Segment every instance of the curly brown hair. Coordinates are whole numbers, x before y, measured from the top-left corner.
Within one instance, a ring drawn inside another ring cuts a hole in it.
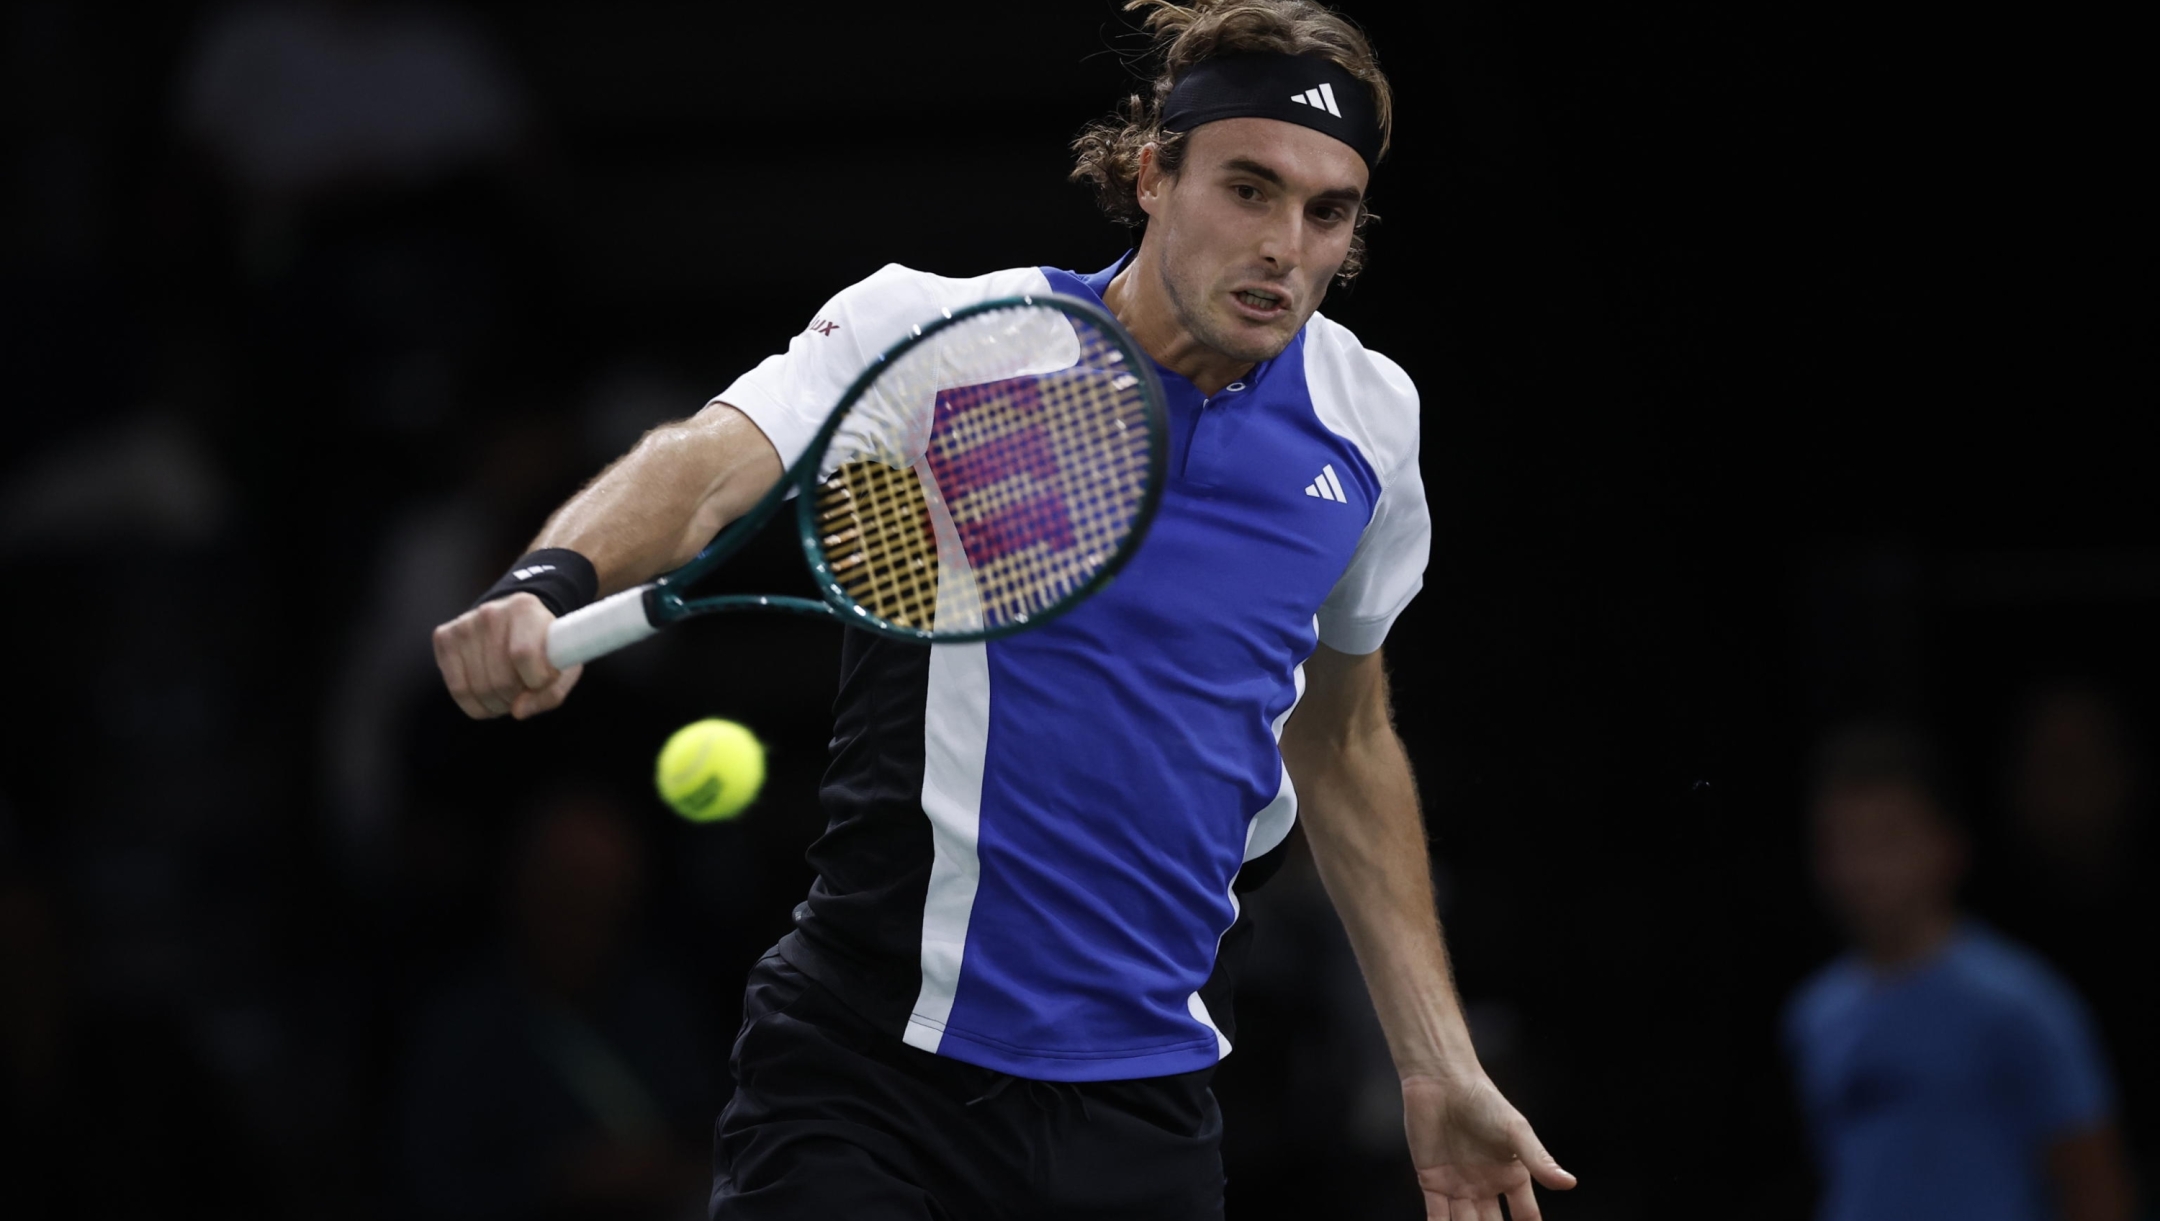
[[[1077,161],[1069,179],[1091,187],[1108,218],[1138,230],[1148,219],[1136,200],[1142,148],[1155,144],[1157,166],[1174,177],[1183,166],[1187,133],[1163,132],[1160,118],[1175,82],[1197,63],[1220,56],[1256,52],[1322,55],[1364,82],[1371,90],[1382,137],[1381,156],[1385,155],[1392,132],[1392,93],[1367,37],[1350,20],[1312,0],[1197,0],[1184,5],[1167,0],[1127,0],[1125,12],[1146,12],[1140,24],[1156,41],[1145,58],[1155,64],[1148,97],[1133,92],[1111,114],[1088,125],[1071,144]],[[1361,206],[1347,258],[1336,276],[1347,283],[1365,266],[1365,230],[1378,217]]]

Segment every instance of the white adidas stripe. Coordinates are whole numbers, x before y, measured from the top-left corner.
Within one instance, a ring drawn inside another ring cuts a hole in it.
[[[1306,495],[1341,503],[1347,503],[1347,497],[1331,464],[1325,464],[1319,478],[1305,488]]]
[[[1315,87],[1290,96],[1293,102],[1323,110],[1338,118],[1342,116],[1329,83],[1323,83]]]

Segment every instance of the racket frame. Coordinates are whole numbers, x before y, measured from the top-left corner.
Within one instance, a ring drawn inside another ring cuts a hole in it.
[[[889,346],[857,376],[791,469],[744,515],[728,525],[690,562],[650,582],[643,599],[646,619],[655,629],[694,616],[726,611],[766,610],[825,617],[886,636],[914,642],[962,643],[1003,637],[1051,621],[1107,584],[1132,556],[1159,508],[1168,471],[1168,423],[1164,395],[1152,360],[1105,308],[1065,294],[1046,293],[999,298],[945,311]],[[874,614],[848,595],[825,560],[816,523],[815,495],[825,451],[847,414],[893,362],[946,329],[983,314],[1024,307],[1048,307],[1096,327],[1122,355],[1126,370],[1140,381],[1142,402],[1149,417],[1148,482],[1124,544],[1085,583],[1041,612],[969,632],[943,632],[894,624]],[[686,596],[686,588],[735,555],[778,511],[792,490],[796,494],[798,537],[821,599],[774,595]]]

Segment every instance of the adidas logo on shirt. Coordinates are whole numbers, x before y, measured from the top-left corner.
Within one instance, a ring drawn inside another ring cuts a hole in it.
[[[1321,476],[1304,489],[1306,495],[1340,503],[1347,503],[1347,498],[1331,464],[1323,465]]]
[[[1337,118],[1342,117],[1329,83],[1322,83],[1316,87],[1290,97],[1293,102],[1324,110]]]

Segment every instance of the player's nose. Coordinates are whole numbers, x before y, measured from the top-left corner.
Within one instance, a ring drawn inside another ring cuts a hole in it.
[[[1294,269],[1298,264],[1297,251],[1304,236],[1302,217],[1291,215],[1272,224],[1261,232],[1257,253],[1272,271],[1279,274]]]

